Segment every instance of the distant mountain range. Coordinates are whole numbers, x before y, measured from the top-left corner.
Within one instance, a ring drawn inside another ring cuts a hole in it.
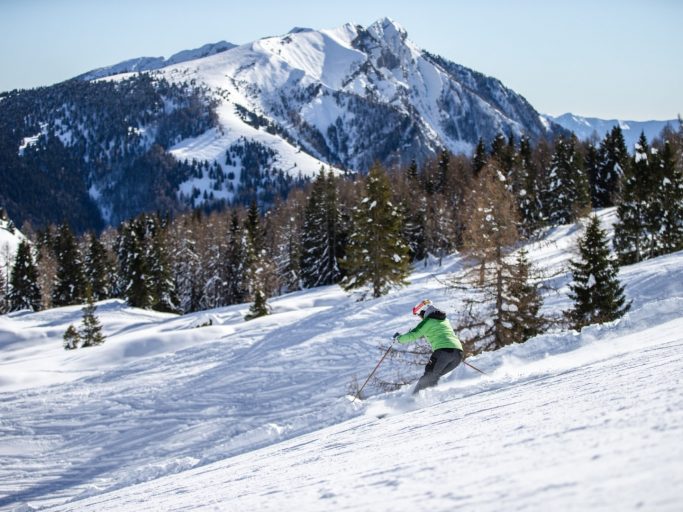
[[[676,119],[661,121],[644,121],[612,120],[606,120],[595,118],[590,118],[578,116],[570,113],[567,113],[557,117],[547,116],[549,120],[573,132],[582,140],[587,140],[595,134],[601,139],[609,131],[616,125],[620,125],[628,150],[633,153],[634,146],[641,134],[643,132],[649,141],[659,136],[664,128],[668,125],[675,129],[678,127],[678,120]]]
[[[420,49],[408,39],[406,30],[386,17],[367,27],[349,24],[330,30],[295,28],[286,35],[265,38],[239,46],[224,41],[175,54],[169,58],[145,57],[94,70],[54,86],[0,94],[0,206],[5,206],[18,225],[29,219],[37,225],[68,220],[79,230],[111,225],[144,211],[177,211],[198,206],[217,207],[226,203],[258,201],[267,206],[301,180],[314,175],[323,167],[364,173],[375,161],[390,166],[426,161],[445,149],[458,153],[470,153],[480,139],[489,142],[498,134],[530,137],[532,141],[564,132],[563,119],[541,115],[522,97],[497,80]]]

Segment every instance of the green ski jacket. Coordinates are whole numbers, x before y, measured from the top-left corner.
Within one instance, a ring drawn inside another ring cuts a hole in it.
[[[463,349],[460,341],[454,331],[449,321],[444,315],[444,319],[439,319],[427,316],[418,325],[408,332],[397,337],[397,341],[402,344],[407,344],[415,341],[421,338],[425,338],[430,344],[433,350],[445,348],[454,348],[462,351]]]

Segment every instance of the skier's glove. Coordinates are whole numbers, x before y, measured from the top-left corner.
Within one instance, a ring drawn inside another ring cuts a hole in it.
[[[397,339],[400,335],[399,331],[398,333],[397,331],[393,336],[393,340],[396,341],[397,341]]]

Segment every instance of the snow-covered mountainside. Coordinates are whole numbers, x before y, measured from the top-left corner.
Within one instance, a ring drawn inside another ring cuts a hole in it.
[[[248,204],[255,199],[267,207],[307,177],[317,174],[322,167],[365,173],[375,161],[388,166],[428,160],[444,148],[456,153],[469,153],[481,138],[488,143],[498,134],[538,139],[563,129],[547,121],[525,99],[496,80],[420,49],[397,22],[385,18],[367,27],[349,24],[330,30],[295,29],[283,36],[269,37],[235,47],[225,42],[163,58],[142,58],[103,68],[51,87],[3,93],[0,103],[0,138],[8,142],[0,147],[0,178],[11,185],[0,193],[0,201],[20,224],[30,219],[37,227],[67,219],[78,231],[116,224],[145,211],[173,212],[202,206],[219,207],[224,203]],[[54,205],[42,202],[46,196]]]
[[[237,45],[224,41],[206,44],[197,49],[180,51],[167,59],[163,57],[140,57],[128,60],[112,65],[90,71],[76,77],[77,79],[86,80],[93,80],[122,73],[149,71],[191,60],[195,60],[229,50]]]
[[[174,80],[194,79],[222,93],[219,114],[226,138],[222,145],[242,135],[244,123],[272,133],[322,161],[351,170],[364,171],[375,161],[406,164],[413,159],[421,161],[443,148],[459,153],[471,151],[481,136],[487,142],[500,133],[537,138],[548,134],[548,126],[528,102],[496,80],[425,52],[408,39],[407,33],[398,23],[386,18],[366,27],[349,24],[330,30],[295,29],[284,36],[268,37],[211,57],[164,68],[163,75]]]
[[[644,133],[649,141],[660,135],[662,130],[668,125],[673,129],[677,129],[678,123],[676,119],[661,121],[643,121],[607,120],[596,118],[581,117],[570,113],[567,113],[557,117],[546,116],[553,122],[573,132],[581,139],[588,139],[596,133],[601,140],[614,126],[620,126],[628,149],[632,154],[641,133]]]
[[[61,349],[61,337],[67,326],[81,319],[79,307],[0,316],[0,510],[17,510],[332,510],[678,510],[683,499],[683,379],[683,252],[622,268],[620,277],[633,304],[628,315],[613,323],[585,328],[581,333],[556,331],[467,361],[488,373],[485,377],[463,365],[413,402],[408,388],[353,404],[345,396],[353,379],[364,380],[380,357],[379,343],[413,326],[412,305],[427,296],[453,316],[462,305],[463,294],[445,287],[449,275],[463,266],[458,256],[445,259],[443,267],[417,265],[408,285],[382,298],[360,302],[334,285],[273,298],[273,315],[244,323],[247,304],[178,317],[130,308],[117,301],[100,302],[97,312],[108,338],[103,346],[71,351]],[[556,228],[528,247],[530,259],[553,275],[570,259],[581,229],[574,225]],[[569,306],[567,274],[550,278],[555,291],[545,296],[545,311],[557,313]],[[615,220],[614,209],[599,212],[605,228]],[[397,368],[387,360],[379,370],[388,379]]]

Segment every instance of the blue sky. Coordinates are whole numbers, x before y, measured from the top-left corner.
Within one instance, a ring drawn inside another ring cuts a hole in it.
[[[683,113],[683,0],[575,0],[571,1],[513,0],[343,0],[338,2],[291,0],[43,0],[0,0],[0,91],[53,84],[89,70],[139,56],[169,56],[178,51],[221,40],[242,44],[264,36],[283,34],[295,26],[330,29],[351,21],[366,26],[387,15],[405,27],[411,40],[420,47],[498,79],[523,96],[540,112],[558,115],[567,112],[588,116],[637,120],[671,119]]]

